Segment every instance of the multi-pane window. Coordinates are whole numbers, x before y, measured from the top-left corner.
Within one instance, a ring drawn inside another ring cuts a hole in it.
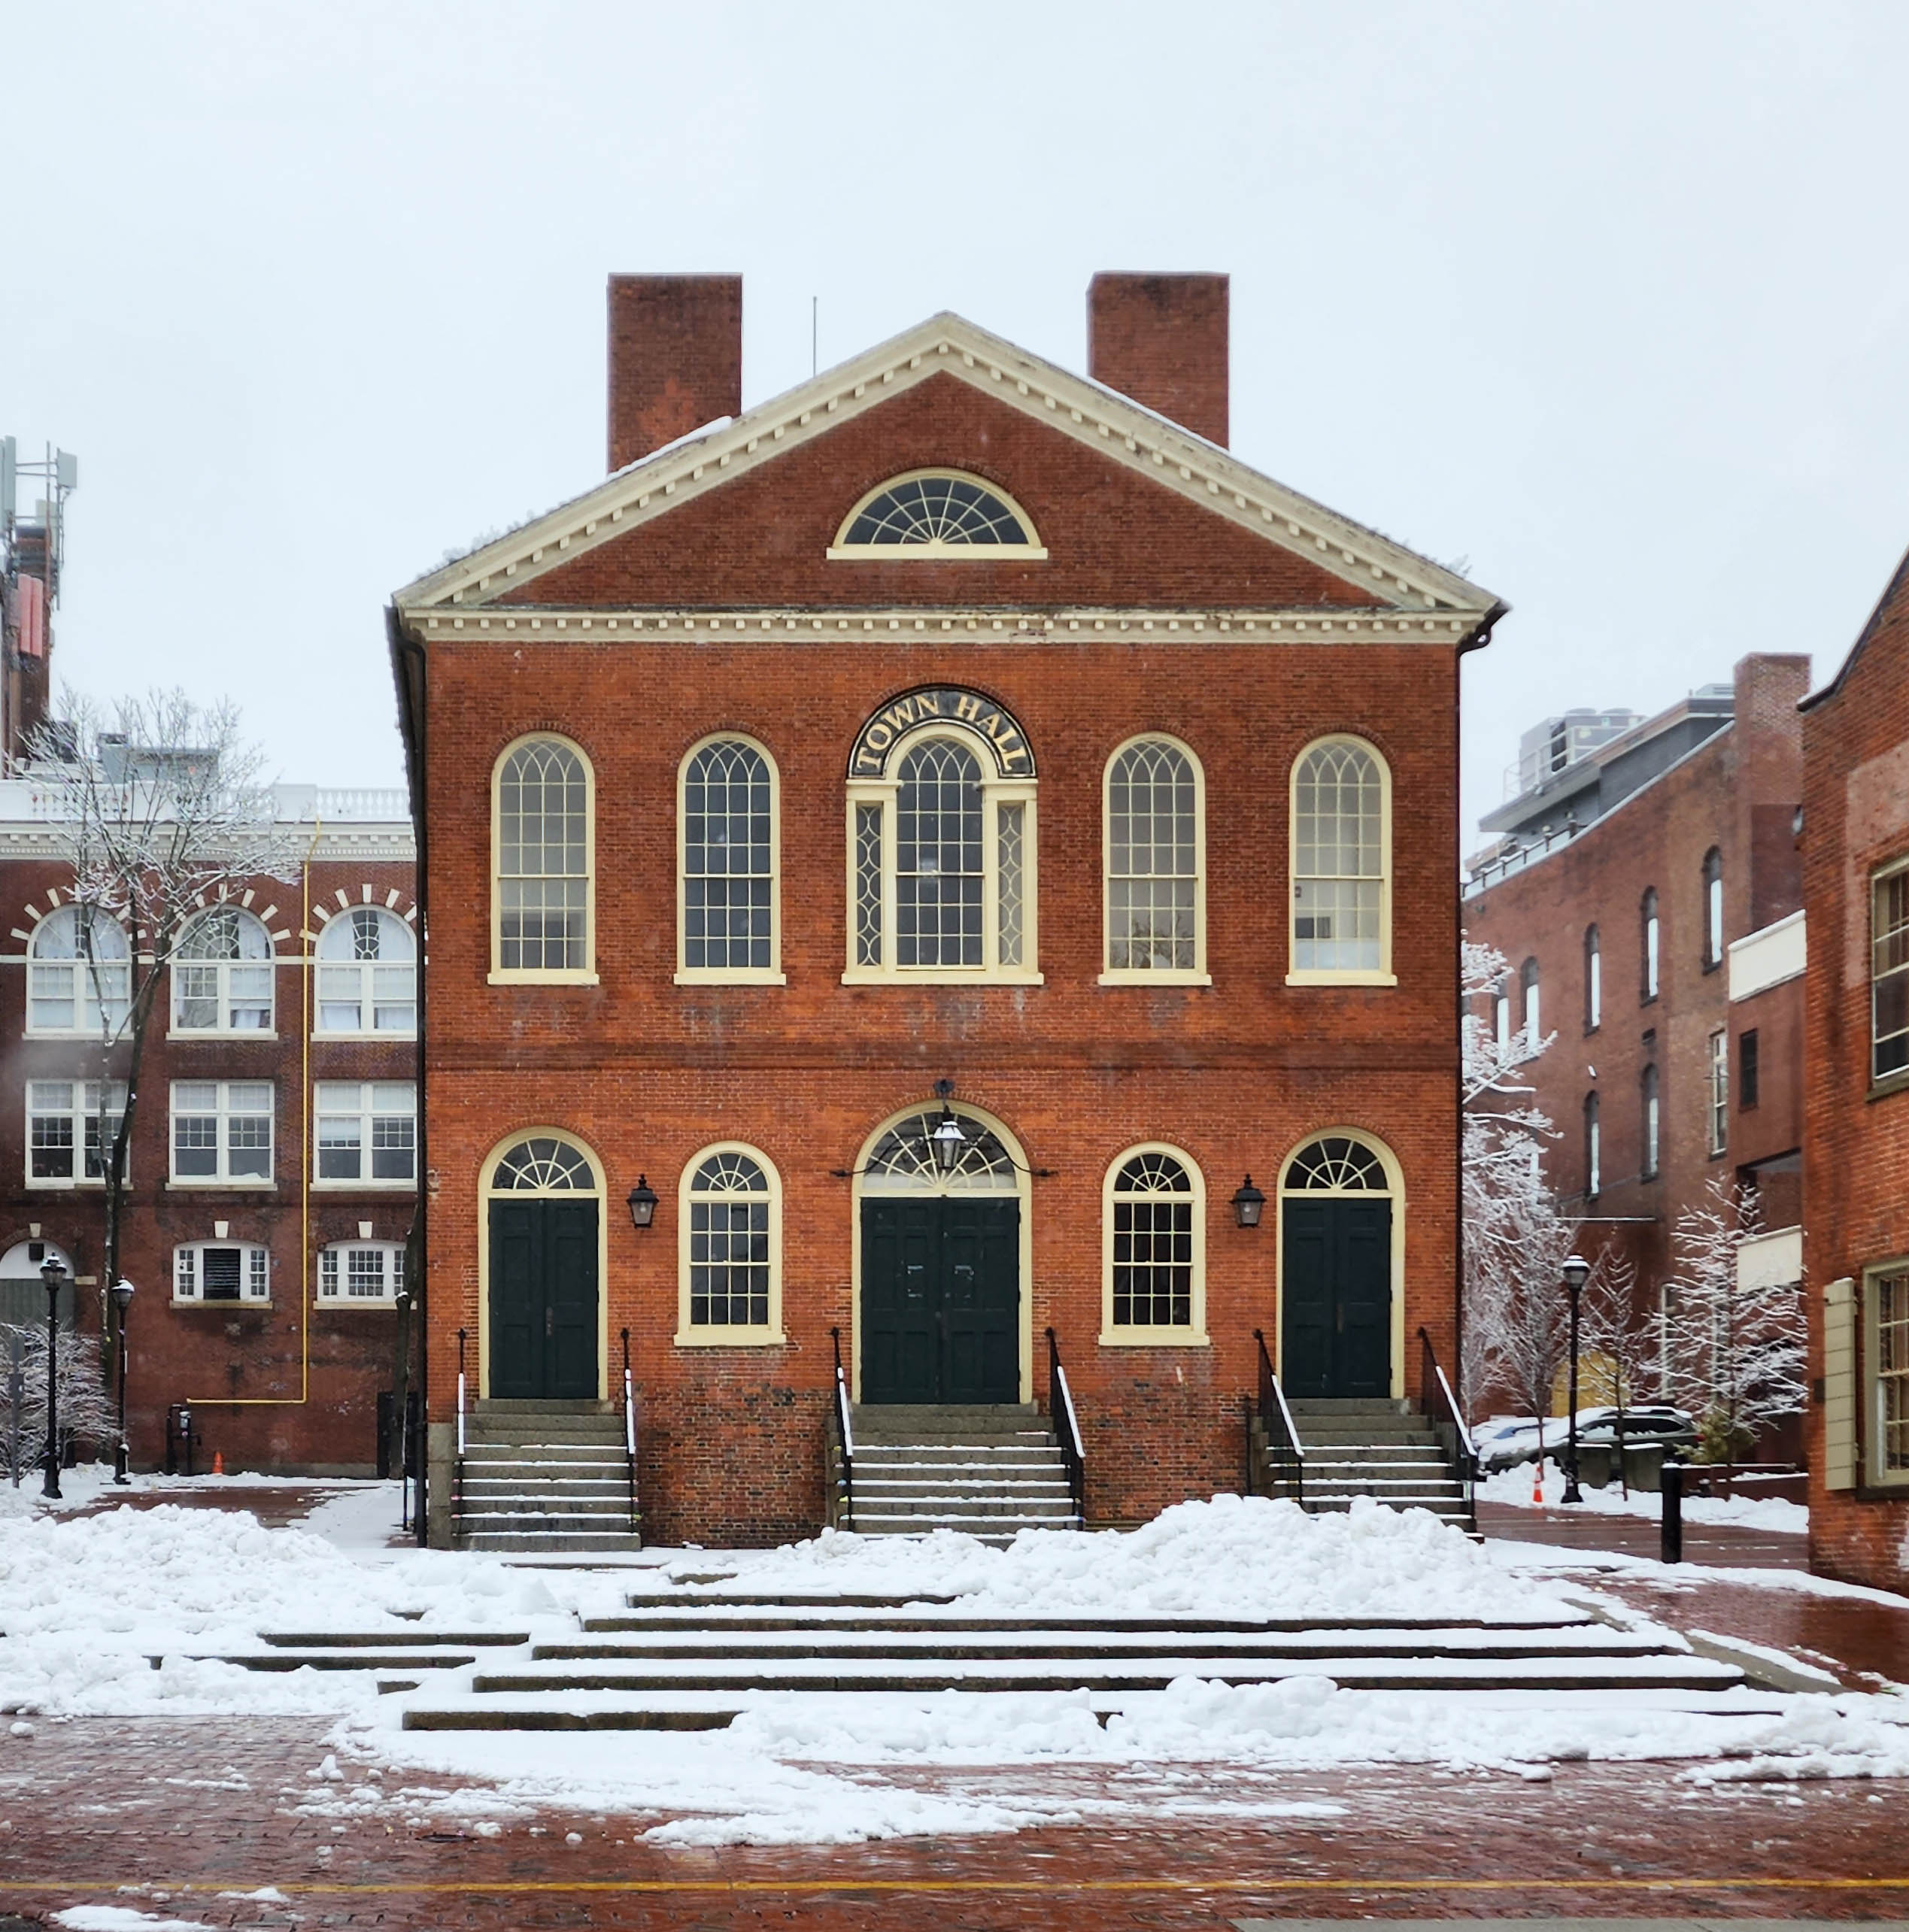
[[[208,1242],[180,1246],[175,1251],[174,1299],[181,1302],[259,1302],[269,1300],[270,1269],[267,1249],[255,1243]]]
[[[900,550],[905,554],[972,554],[974,549],[1012,546],[1031,554],[1037,551],[1033,531],[1017,508],[981,480],[955,473],[923,472],[897,479],[870,495],[850,514],[828,554],[870,549]]]
[[[1759,1030],[1753,1028],[1744,1030],[1738,1037],[1737,1105],[1739,1112],[1753,1111],[1758,1106],[1760,1074],[1760,1054]]]
[[[269,1181],[272,1175],[273,1085],[267,1081],[174,1081],[171,1089],[171,1178],[175,1181]]]
[[[701,1157],[688,1174],[684,1192],[684,1330],[757,1330],[766,1339],[778,1321],[775,1289],[775,1200],[772,1181],[764,1161],[745,1149],[718,1148]]]
[[[692,754],[684,767],[681,790],[681,969],[692,974],[763,975],[775,966],[775,841],[773,777],[768,760],[760,749],[745,740],[725,739],[703,745]]]
[[[131,950],[125,930],[102,911],[93,910],[82,925],[80,908],[68,905],[48,914],[35,929],[29,945],[27,1030],[29,1033],[72,1032],[117,1034],[126,1020],[130,1002]]]
[[[1194,761],[1183,749],[1167,740],[1146,739],[1126,747],[1112,760],[1106,779],[1106,970],[1111,974],[1195,974],[1201,969],[1202,869],[1200,780]]]
[[[984,964],[982,917],[985,883],[980,762],[966,746],[951,740],[930,740],[909,752],[900,765],[897,802],[896,918],[897,964],[903,967],[970,967]]]
[[[1292,808],[1293,972],[1322,975],[1381,974],[1389,968],[1389,941],[1387,897],[1389,833],[1384,772],[1374,753],[1357,741],[1332,739],[1304,754],[1294,770]]]
[[[1107,1203],[1109,1217],[1108,1321],[1111,1330],[1190,1330],[1194,1326],[1200,1206],[1192,1175],[1182,1160],[1163,1150],[1144,1150],[1124,1157],[1112,1176]]]
[[[1584,1153],[1586,1195],[1595,1197],[1601,1190],[1601,1162],[1600,1102],[1598,1093],[1587,1094],[1583,1102]]]
[[[173,1027],[178,1031],[271,1032],[273,1024],[273,969],[272,939],[259,918],[241,908],[221,905],[199,915],[184,932],[172,957]]]
[[[504,973],[586,973],[590,969],[591,807],[590,774],[578,752],[560,740],[537,738],[518,745],[504,758],[497,772],[496,804],[496,969]]]
[[[127,1093],[123,1082],[35,1080],[27,1082],[28,1180],[32,1184],[100,1181],[105,1176],[107,1149],[117,1136]]]
[[[1641,1173],[1643,1178],[1654,1178],[1659,1172],[1660,1151],[1660,1100],[1658,1069],[1653,1063],[1645,1067],[1640,1081],[1642,1152]]]
[[[333,1243],[320,1250],[318,1297],[323,1300],[350,1303],[393,1303],[402,1292],[404,1282],[405,1247],[399,1243],[362,1241]]]
[[[1875,1409],[1877,1435],[1874,1455],[1876,1476],[1883,1480],[1909,1475],[1909,1268],[1898,1266],[1869,1277],[1874,1312],[1876,1369]]]
[[[416,1106],[414,1085],[407,1082],[319,1082],[315,1089],[315,1139],[317,1180],[323,1181],[411,1184],[416,1178]]]
[[[1654,888],[1646,888],[1640,900],[1640,998],[1646,1002],[1657,999],[1659,988],[1660,936],[1658,896]]]
[[[1909,865],[1903,865],[1878,875],[1873,881],[1871,898],[1871,1078],[1878,1080],[1909,1070]]]
[[[1584,939],[1585,1027],[1587,1033],[1599,1029],[1601,1019],[1601,960],[1598,928],[1595,924],[1586,929]]]
[[[386,908],[360,905],[337,914],[327,922],[317,945],[318,1030],[325,1033],[411,1034],[416,1030],[416,941],[409,924]]]
[[[1542,1044],[1539,967],[1534,957],[1525,960],[1520,970],[1520,982],[1523,1043],[1527,1053],[1537,1053]]]
[[[1702,864],[1703,917],[1703,967],[1707,972],[1722,966],[1724,957],[1724,913],[1722,866],[1720,851],[1713,847],[1707,854]]]
[[[1728,1105],[1728,1048],[1727,1030],[1716,1028],[1708,1035],[1707,1058],[1709,1151],[1713,1156],[1722,1154],[1727,1147]]]

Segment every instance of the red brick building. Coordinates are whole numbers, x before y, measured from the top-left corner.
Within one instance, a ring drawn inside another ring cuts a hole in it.
[[[1803,788],[1798,699],[1807,687],[1807,658],[1753,655],[1738,665],[1731,685],[1707,687],[1649,720],[1602,713],[1574,740],[1564,718],[1528,735],[1518,794],[1483,823],[1498,840],[1470,860],[1462,915],[1467,936],[1498,949],[1510,969],[1495,1024],[1555,1040],[1526,1069],[1538,1104],[1558,1130],[1546,1168],[1563,1211],[1581,1219],[1588,1253],[1614,1245],[1634,1260],[1645,1310],[1656,1309],[1671,1266],[1671,1232],[1713,1178],[1738,1179],[1756,1188],[1764,1236],[1747,1248],[1744,1265],[1800,1280],[1803,929],[1796,818]],[[1796,1445],[1779,1432],[1764,1453],[1793,1454]]]
[[[1811,1563],[1823,1573],[1885,1588],[1909,1589],[1909,559],[1905,559],[1835,678],[1803,707],[1804,885],[1810,933],[1804,1087],[1807,1124],[1804,1200],[1813,1396],[1810,1412]]]
[[[997,1410],[1049,1401],[1051,1328],[1079,1410],[1090,1520],[1126,1520],[1240,1481],[1242,1397],[1255,1389],[1259,1328],[1292,1390],[1322,1399],[1417,1396],[1421,1324],[1449,1364],[1455,1321],[1455,819],[1458,664],[1502,608],[1477,587],[1248,468],[1227,450],[1228,308],[1224,278],[1101,276],[1091,290],[1087,380],[944,314],[766,404],[741,409],[739,281],[620,277],[610,289],[610,478],[398,594],[390,622],[433,947],[425,1042],[432,1536],[453,1534],[460,1336],[471,1417],[618,1403],[625,1329],[639,1403],[643,1529],[653,1539],[754,1542],[812,1530],[824,1518],[824,1449],[837,1339],[860,1415],[891,1406]],[[1243,1227],[1234,1197],[1252,1175],[1269,1199],[1262,1224]]]

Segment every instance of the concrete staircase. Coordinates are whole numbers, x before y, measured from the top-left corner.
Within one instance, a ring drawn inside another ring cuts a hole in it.
[[[963,1531],[993,1542],[1005,1542],[1024,1527],[1077,1528],[1062,1451],[1047,1421],[1032,1405],[951,1406],[861,1405],[851,1410],[854,1450],[851,1502],[854,1529],[863,1535],[920,1535],[941,1527]]]
[[[1422,1508],[1459,1527],[1469,1528],[1471,1519],[1462,1478],[1433,1423],[1401,1401],[1288,1398],[1288,1406],[1305,1454],[1302,1501],[1309,1512],[1345,1511],[1358,1495],[1395,1508]],[[1255,1417],[1252,1424],[1254,1487],[1262,1494],[1282,1494],[1276,1462],[1267,1455],[1264,1431]]]
[[[641,1548],[640,1518],[633,1515],[631,1481],[621,1410],[597,1402],[480,1401],[466,1422],[466,1451],[457,1466],[452,1534],[456,1547],[500,1552],[588,1554]]]

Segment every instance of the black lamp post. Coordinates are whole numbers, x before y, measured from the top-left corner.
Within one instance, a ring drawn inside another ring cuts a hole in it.
[[[62,1500],[59,1476],[59,1457],[57,1409],[57,1342],[59,1296],[71,1279],[64,1265],[56,1260],[49,1260],[42,1266],[41,1275],[47,1296],[47,1433],[42,1494],[47,1499]]]
[[[1243,1228],[1256,1227],[1261,1224],[1265,1199],[1264,1193],[1254,1185],[1251,1176],[1248,1173],[1241,1187],[1232,1196],[1232,1203],[1235,1209],[1237,1225]]]
[[[652,1226],[659,1197],[647,1181],[646,1175],[639,1175],[639,1182],[630,1190],[627,1197],[627,1204],[633,1227],[640,1231]]]
[[[114,1284],[110,1293],[117,1314],[118,1370],[118,1429],[115,1460],[115,1484],[129,1485],[129,1453],[126,1421],[127,1378],[126,1317],[135,1291],[134,1284],[123,1278]]]
[[[1565,1485],[1560,1502],[1568,1504],[1581,1503],[1577,1445],[1577,1415],[1579,1404],[1580,1312],[1581,1294],[1591,1271],[1589,1264],[1574,1253],[1562,1264],[1561,1272],[1569,1301],[1569,1368],[1568,1385],[1569,1418]]]

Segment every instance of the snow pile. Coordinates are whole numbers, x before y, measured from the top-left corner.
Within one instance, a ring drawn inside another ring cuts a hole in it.
[[[1570,1615],[1556,1597],[1521,1579],[1511,1579],[1461,1532],[1424,1511],[1395,1511],[1358,1498],[1350,1512],[1309,1515],[1290,1501],[1226,1494],[1173,1506],[1131,1536],[1024,1530],[1003,1549],[945,1530],[919,1539],[857,1538],[831,1532],[748,1563],[732,1587],[762,1591],[958,1596],[964,1609],[995,1614],[1346,1618],[1399,1616],[1505,1620]]]
[[[1707,1525],[1737,1525],[1766,1531],[1804,1535],[1809,1528],[1807,1506],[1777,1497],[1741,1494],[1730,1497],[1686,1494],[1682,1500],[1681,1512],[1686,1522]],[[1560,1505],[1565,1479],[1556,1466],[1547,1463],[1542,1481],[1542,1503],[1534,1503],[1533,1469],[1528,1465],[1496,1473],[1479,1482],[1477,1494],[1480,1501],[1529,1508]],[[1633,1489],[1627,1498],[1619,1485],[1603,1487],[1582,1486],[1580,1503],[1572,1506],[1584,1513],[1624,1515],[1659,1521],[1662,1510],[1659,1494]]]

